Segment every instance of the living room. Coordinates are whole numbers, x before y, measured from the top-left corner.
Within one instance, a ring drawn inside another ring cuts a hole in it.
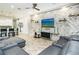
[[[79,3],[0,3],[0,55],[79,55],[78,49],[79,47],[78,48],[79,41],[78,43],[79,39],[78,41],[79,33],[79,26],[78,28],[79,24],[78,22],[79,16]]]

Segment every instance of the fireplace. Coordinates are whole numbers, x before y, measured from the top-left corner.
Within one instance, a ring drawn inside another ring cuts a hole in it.
[[[49,38],[50,40],[50,33],[46,32],[41,32],[41,37]]]

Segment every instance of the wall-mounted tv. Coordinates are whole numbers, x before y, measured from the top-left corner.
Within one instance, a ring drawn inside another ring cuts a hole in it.
[[[43,27],[53,28],[54,26],[54,18],[49,18],[47,19],[42,19],[41,24],[42,24],[42,28]]]

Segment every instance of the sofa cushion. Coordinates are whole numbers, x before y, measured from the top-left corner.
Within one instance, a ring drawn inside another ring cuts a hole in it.
[[[30,55],[21,48],[17,46],[14,46],[8,49],[4,50],[5,55]]]
[[[79,55],[79,50],[78,52],[79,48],[79,42],[77,41],[69,41],[64,47],[61,53],[63,55]]]
[[[2,42],[0,42],[0,49],[1,49],[6,46],[6,44]]]
[[[65,36],[60,36],[60,39],[54,44],[59,46],[62,47],[68,42],[68,38]]]
[[[50,46],[41,52],[39,55],[58,55],[61,50],[61,48],[57,46],[53,45]]]
[[[18,43],[25,42],[25,40],[20,38],[14,37],[13,38],[9,38],[9,39],[2,41],[5,43],[11,43],[9,42]]]
[[[3,48],[2,46],[2,50],[5,50],[11,48],[18,45],[16,44],[18,43],[13,43],[9,44],[6,44]]]
[[[9,39],[9,37],[0,37],[0,41],[7,39]]]
[[[70,39],[75,41],[79,41],[79,35],[72,35],[71,34]]]
[[[25,42],[25,40],[21,38],[15,37],[11,38],[10,37],[9,41],[18,43],[23,42]]]
[[[15,43],[17,43],[18,46],[22,48],[23,47],[25,46],[25,42],[27,42],[23,39],[14,37],[6,40],[0,41],[4,44],[7,45]]]
[[[63,47],[60,53],[58,54],[63,55],[65,55],[69,47],[69,44],[71,43],[67,42]]]
[[[54,45],[60,48],[62,48],[62,45],[58,44],[53,44],[54,47]]]
[[[9,47],[17,45],[17,43],[9,42],[11,43],[3,42],[4,41],[0,42],[0,49],[4,49]]]

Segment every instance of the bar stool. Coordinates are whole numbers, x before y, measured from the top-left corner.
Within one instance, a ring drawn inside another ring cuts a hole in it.
[[[10,28],[9,31],[8,36],[11,37],[11,36],[15,36],[15,33],[13,28]]]
[[[1,29],[1,37],[7,36],[7,29]]]

